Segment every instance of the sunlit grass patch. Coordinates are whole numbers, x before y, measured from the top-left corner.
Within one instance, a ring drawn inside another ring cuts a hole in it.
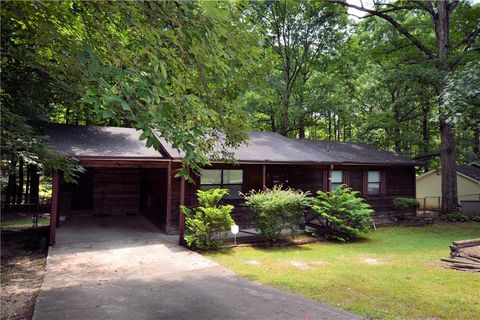
[[[452,241],[480,237],[480,223],[445,223],[421,227],[398,227],[382,228],[370,234],[366,240],[349,243],[338,243],[322,242],[295,247],[275,248],[240,247],[227,251],[206,253],[207,256],[232,269],[240,275],[252,280],[279,288],[352,311],[376,319],[476,319],[480,313],[480,274],[443,269],[440,258],[449,256],[449,246]]]

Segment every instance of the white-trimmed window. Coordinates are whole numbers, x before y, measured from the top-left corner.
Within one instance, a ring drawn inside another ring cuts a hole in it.
[[[229,190],[230,195],[224,198],[231,199],[238,199],[242,197],[238,193],[242,191],[243,179],[243,170],[235,169],[207,169],[203,171],[200,180],[200,190],[208,190],[216,188],[223,188]]]
[[[334,170],[332,171],[331,186],[331,190],[333,190],[344,183],[343,178],[343,171],[339,170]]]
[[[372,195],[376,195],[380,194],[380,171],[368,171],[368,194]]]

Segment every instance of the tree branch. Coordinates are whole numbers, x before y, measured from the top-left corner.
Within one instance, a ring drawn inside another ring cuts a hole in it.
[[[474,41],[476,38],[480,33],[480,24],[478,24],[476,28],[466,37],[462,40],[455,44],[453,48],[457,48],[463,44],[466,44],[464,51],[466,51],[472,46]]]
[[[367,13],[373,16],[380,17],[388,22],[403,35],[409,40],[430,59],[432,59],[435,57],[434,53],[414,36],[404,27],[398,23],[395,19],[388,15],[380,11],[374,10],[369,9],[362,6],[359,6],[348,3],[344,0],[328,0],[328,2],[341,5],[347,7],[353,8]]]
[[[449,5],[448,3],[447,7],[450,13],[453,12],[453,11],[459,3],[459,0],[453,0]]]

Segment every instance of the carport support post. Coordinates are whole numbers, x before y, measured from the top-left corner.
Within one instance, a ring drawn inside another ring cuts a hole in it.
[[[265,163],[262,167],[262,186],[265,191],[266,188],[266,167]]]
[[[185,223],[185,218],[183,213],[181,209],[180,208],[179,217],[179,245],[183,245],[184,243]],[[185,202],[185,178],[181,176],[180,185],[180,206],[183,206]]]
[[[56,169],[53,173],[52,178],[52,195],[51,202],[50,225],[50,238],[49,242],[51,246],[55,244],[55,240],[57,224],[58,208],[59,178],[59,174],[57,170]]]
[[[167,173],[167,195],[166,214],[166,218],[165,229],[166,235],[170,233],[171,213],[172,204],[171,206],[172,200],[172,162],[170,162],[172,161],[168,162]]]

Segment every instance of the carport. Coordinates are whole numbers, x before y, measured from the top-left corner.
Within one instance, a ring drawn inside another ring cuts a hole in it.
[[[56,149],[69,156],[76,159],[87,170],[80,175],[77,183],[67,183],[63,178],[62,172],[54,171],[52,182],[52,206],[50,220],[50,244],[55,244],[56,230],[65,219],[70,224],[77,222],[83,225],[88,221],[96,222],[95,218],[109,217],[110,221],[117,219],[124,221],[141,215],[147,218],[156,226],[168,233],[170,227],[172,180],[173,180],[172,163],[167,154],[147,147],[139,138],[140,134],[137,130],[129,128],[70,126],[65,131],[65,126],[53,126],[48,128],[49,143]]]

